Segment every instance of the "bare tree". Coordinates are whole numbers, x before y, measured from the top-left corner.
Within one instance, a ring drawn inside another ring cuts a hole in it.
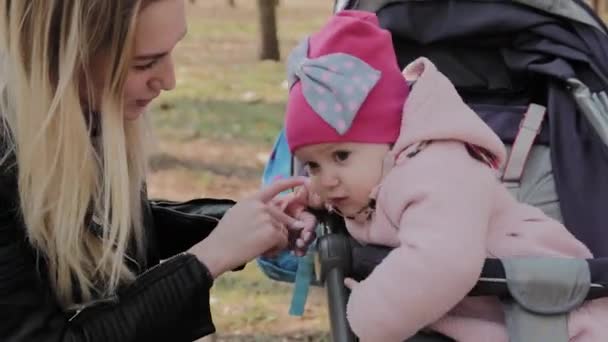
[[[596,12],[597,13],[601,15],[605,12],[606,8],[606,0],[586,0],[586,1]]]
[[[596,11],[598,10],[599,0],[592,0],[588,1],[585,2],[588,2],[591,7]]]
[[[277,0],[257,0],[259,16],[259,22],[261,38],[260,54],[259,55],[260,60],[273,60],[277,61],[280,60],[280,55],[277,28],[276,14]]]
[[[227,3],[229,7],[234,8],[236,7],[236,3],[235,0],[227,0]],[[189,0],[190,3],[195,4],[196,0]]]

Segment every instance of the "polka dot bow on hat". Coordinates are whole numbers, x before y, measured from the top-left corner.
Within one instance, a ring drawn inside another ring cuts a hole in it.
[[[303,40],[292,52],[288,60],[288,72],[289,92],[286,117],[286,134],[288,143],[292,152],[303,146],[320,143],[345,142],[394,143],[399,135],[403,106],[408,94],[408,86],[400,71],[392,44],[390,33],[380,27],[376,15],[369,12],[347,10],[334,15],[320,31]]]

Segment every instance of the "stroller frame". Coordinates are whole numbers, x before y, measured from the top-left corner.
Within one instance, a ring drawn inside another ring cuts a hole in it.
[[[341,218],[328,213],[321,224],[322,228],[317,244],[317,249],[321,270],[320,274],[321,280],[326,285],[330,318],[331,333],[333,341],[340,342],[353,342],[358,340],[349,327],[346,314],[346,306],[348,298],[348,291],[344,285],[344,277],[348,276],[357,279],[364,279],[383,258],[390,252],[390,248],[379,246],[362,246],[347,235]],[[500,259],[486,259],[480,279],[469,295],[474,296],[496,296],[503,299],[512,298],[517,291],[510,288],[505,269],[505,265]],[[579,260],[579,269],[574,271],[583,277],[588,276],[587,288],[579,291],[578,300],[569,304],[571,309],[585,300],[608,297],[608,286],[600,283],[593,283],[595,266],[592,260],[585,261]],[[399,2],[403,1],[377,0],[334,0],[334,12],[347,8],[351,8],[359,6],[366,10],[375,11],[388,3]],[[409,342],[424,342],[451,341],[443,337],[421,333],[407,340]],[[539,8],[543,6],[549,6],[561,0],[514,0],[517,2]],[[528,341],[538,342],[542,340],[520,336],[511,337],[512,341]],[[535,316],[551,315],[552,313],[533,312],[524,307],[528,314]],[[606,33],[605,26],[596,24],[599,29]],[[587,10],[581,2],[576,2],[582,9]]]

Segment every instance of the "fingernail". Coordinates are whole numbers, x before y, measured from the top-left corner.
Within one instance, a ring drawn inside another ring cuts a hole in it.
[[[306,225],[305,224],[303,221],[298,221],[294,222],[292,226],[295,228],[297,228],[301,229],[305,228]]]
[[[305,244],[304,241],[303,241],[299,239],[296,242],[296,246],[299,248],[303,248]]]

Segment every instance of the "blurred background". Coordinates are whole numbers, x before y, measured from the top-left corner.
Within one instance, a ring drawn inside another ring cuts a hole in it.
[[[195,197],[218,197],[238,199],[259,189],[261,176],[275,137],[281,127],[287,91],[285,76],[285,61],[290,51],[300,39],[319,28],[332,13],[333,0],[186,0],[188,4],[189,33],[174,53],[178,85],[174,91],[164,94],[151,110],[150,119],[156,131],[155,152],[151,160],[152,172],[149,182],[150,197],[183,200]],[[226,275],[217,280],[212,290],[212,309],[218,333],[204,341],[328,341],[329,326],[324,291],[318,288],[312,290],[303,317],[293,317],[288,314],[292,286],[271,281],[263,275],[255,263],[250,263],[243,271]],[[605,13],[608,8],[608,0],[588,0],[600,12]]]

